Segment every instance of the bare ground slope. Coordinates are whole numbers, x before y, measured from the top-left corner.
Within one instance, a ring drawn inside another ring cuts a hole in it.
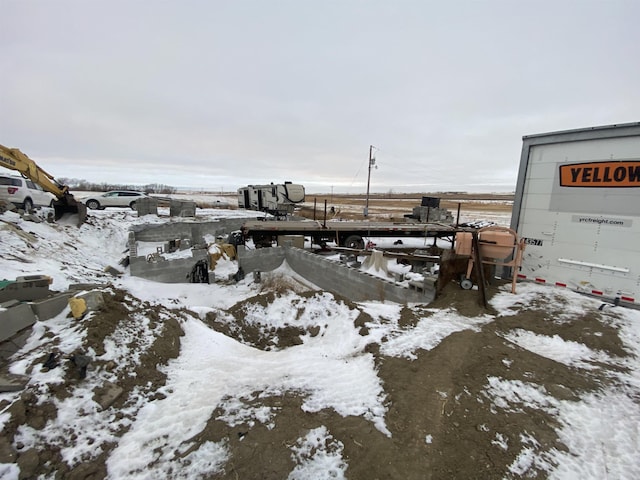
[[[277,396],[260,397],[259,393],[239,400],[247,406],[268,405],[276,409],[273,429],[254,421],[230,427],[219,418],[223,412],[215,410],[205,429],[193,439],[197,446],[208,441],[226,440],[232,455],[222,474],[210,478],[239,479],[285,479],[294,467],[290,447],[309,430],[324,425],[343,446],[343,457],[348,466],[347,479],[378,479],[517,478],[508,470],[523,445],[523,432],[538,439],[537,451],[563,448],[554,430],[554,419],[542,410],[524,407],[513,411],[494,407],[485,394],[489,377],[537,383],[556,399],[575,400],[581,393],[596,390],[612,380],[599,369],[585,370],[573,368],[526,351],[505,340],[502,335],[513,328],[524,327],[536,333],[560,336],[619,357],[625,355],[616,331],[605,322],[597,310],[589,314],[566,317],[561,298],[551,310],[547,304],[519,310],[516,316],[496,317],[478,331],[467,330],[450,335],[431,351],[417,351],[415,359],[386,357],[380,353],[380,344],[370,343],[366,350],[374,355],[387,397],[385,421],[392,435],[387,437],[362,417],[343,417],[330,410],[310,414],[301,410],[302,393],[287,392]],[[156,368],[179,355],[182,320],[191,314],[185,310],[171,311],[141,303],[123,293],[114,290],[107,296],[107,307],[81,325],[88,331],[83,351],[104,352],[104,339],[123,324],[130,324],[138,311],[144,313],[159,332],[153,345],[136,345],[135,334],[131,338],[130,350],[140,356],[140,364],[115,365],[108,362],[91,364],[88,375],[99,375],[101,371],[118,372],[118,385],[124,390],[109,408],[113,409],[114,422],[120,422],[117,436],[126,432],[133,418],[131,403],[134,393],[150,399],[163,397],[156,390],[165,383],[164,375]],[[67,364],[65,381],[45,393],[28,388],[8,410],[12,419],[7,423],[0,452],[2,462],[18,461],[24,479],[48,474],[51,478],[96,479],[107,476],[105,461],[115,443],[106,445],[98,457],[71,467],[61,458],[59,444],[42,444],[36,449],[11,448],[16,433],[23,423],[38,430],[57,417],[56,402],[74,394],[83,381],[76,370]],[[243,323],[242,305],[237,305],[226,312],[236,319],[231,325],[209,314],[207,324],[255,348],[268,348],[273,337],[278,336],[280,349],[300,342],[301,330],[261,332]],[[472,317],[490,313],[479,306],[477,292],[463,291],[453,282],[430,307],[441,308]],[[421,318],[428,318],[432,311],[424,307],[404,308],[400,325],[409,329]],[[368,316],[362,312],[353,324],[366,337]],[[266,291],[247,302],[269,303],[278,292]],[[46,362],[48,353],[55,351],[56,339],[52,337],[48,349],[42,351],[39,362]],[[57,441],[61,443],[80,441],[72,436]],[[347,299],[337,299],[355,308]],[[508,444],[508,449],[500,448],[500,442]],[[105,392],[94,391],[95,399]],[[532,471],[541,479],[545,473]],[[490,287],[489,295],[495,294],[495,287]]]

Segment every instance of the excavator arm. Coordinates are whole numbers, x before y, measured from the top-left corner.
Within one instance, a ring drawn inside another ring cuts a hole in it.
[[[10,169],[19,171],[23,175],[39,185],[45,190],[53,194],[59,199],[63,198],[68,191],[68,187],[62,185],[57,182],[54,177],[41,168],[31,159],[17,148],[10,148],[0,145],[0,164],[5,167]]]
[[[57,200],[54,204],[55,218],[59,220],[64,214],[71,213],[78,213],[80,218],[78,225],[84,223],[86,219],[86,208],[81,202],[77,202],[73,196],[69,192],[68,186],[63,185],[56,181],[54,177],[36,164],[35,162],[17,148],[10,148],[0,145],[0,166],[20,172],[24,176],[40,186],[46,191],[51,193],[56,196]]]

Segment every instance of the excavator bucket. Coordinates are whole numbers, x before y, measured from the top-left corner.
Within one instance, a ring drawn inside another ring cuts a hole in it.
[[[17,170],[23,176],[29,179],[38,185],[44,190],[53,194],[58,199],[53,202],[56,221],[67,214],[78,214],[78,227],[86,222],[87,214],[85,205],[76,201],[74,197],[69,192],[69,188],[55,180],[55,178],[40,167],[31,159],[17,148],[10,148],[0,145],[0,166],[13,170]]]
[[[79,226],[85,223],[87,218],[87,211],[86,207],[82,202],[78,202],[71,194],[67,193],[61,198],[54,202],[55,219],[58,220],[65,216],[76,214],[78,215],[78,221],[77,225]]]

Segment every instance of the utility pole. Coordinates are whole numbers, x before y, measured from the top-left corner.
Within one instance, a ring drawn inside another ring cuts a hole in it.
[[[368,217],[369,198],[370,188],[370,184],[371,170],[375,163],[375,159],[373,156],[373,152],[374,146],[370,144],[369,155],[368,180],[367,181],[366,202],[364,210],[364,217]]]

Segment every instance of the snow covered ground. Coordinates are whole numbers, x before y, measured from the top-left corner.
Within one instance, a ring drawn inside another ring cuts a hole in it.
[[[265,288],[249,276],[236,284],[160,284],[124,275],[113,278],[104,268],[115,267],[124,255],[128,228],[142,222],[170,221],[150,216],[139,218],[127,208],[92,212],[90,221],[78,229],[71,221],[54,224],[27,222],[11,211],[0,216],[0,279],[40,273],[53,277],[52,290],[65,291],[70,284],[83,282],[106,283],[105,292],[126,291],[125,302],[135,321],[119,322],[97,348],[88,336],[92,319],[98,320],[101,312],[93,312],[79,322],[71,319],[68,308],[55,318],[37,323],[25,345],[10,359],[9,372],[31,377],[27,389],[37,395],[36,405],[51,404],[57,412],[38,425],[28,419],[16,426],[15,404],[26,401],[23,392],[0,394],[0,424],[21,461],[0,463],[0,479],[22,479],[29,467],[42,478],[56,478],[55,458],[59,457],[69,471],[92,462],[104,464],[103,475],[110,479],[221,478],[234,460],[230,441],[198,441],[211,419],[233,426],[277,428],[278,407],[258,401],[295,392],[301,395],[303,412],[333,411],[342,417],[362,417],[382,436],[390,438],[397,434],[388,420],[392,404],[370,346],[378,344],[380,357],[411,360],[436,348],[456,331],[478,332],[493,321],[519,316],[524,309],[549,305],[549,322],[559,325],[589,314],[604,326],[616,329],[624,355],[616,355],[575,340],[529,330],[525,322],[502,333],[502,340],[513,349],[521,349],[588,375],[597,372],[608,379],[600,388],[562,400],[531,377],[486,376],[477,403],[488,402],[495,417],[508,412],[539,411],[555,419],[554,431],[564,448],[545,448],[534,432],[522,430],[517,444],[495,428],[491,432],[490,448],[509,453],[514,459],[503,472],[503,478],[525,478],[535,475],[559,479],[640,478],[640,312],[616,307],[598,310],[599,302],[568,291],[532,284],[519,284],[517,295],[504,288],[491,298],[492,311],[469,317],[454,309],[413,306],[417,320],[413,326],[402,325],[403,305],[368,301],[350,306],[325,291],[304,295],[292,288],[277,292],[268,304],[250,301]],[[292,467],[281,479],[352,478],[353,463],[345,453],[348,440],[322,424],[305,432],[287,446]],[[116,406],[102,409],[95,400],[96,390],[133,378],[170,319],[177,321],[182,332],[176,357],[156,366],[165,381],[136,384]],[[268,348],[258,348],[211,327],[208,317],[233,329],[234,319],[229,309],[248,301],[243,310],[243,322],[264,334],[294,326],[304,332],[296,344],[280,344],[276,337]],[[92,361],[85,380],[69,384],[69,366],[45,369],[41,359],[54,348],[65,356],[82,350]],[[197,215],[210,219],[240,214],[234,210],[202,209]],[[216,277],[227,278],[235,262],[222,260]],[[423,436],[423,448],[439,443],[437,430]],[[283,265],[271,278],[295,278],[296,274]],[[355,326],[360,315],[366,315],[366,332]],[[511,367],[515,355],[501,360],[506,370]],[[37,468],[25,458],[36,450]],[[551,307],[562,303],[562,313]],[[57,454],[43,454],[49,448]]]

